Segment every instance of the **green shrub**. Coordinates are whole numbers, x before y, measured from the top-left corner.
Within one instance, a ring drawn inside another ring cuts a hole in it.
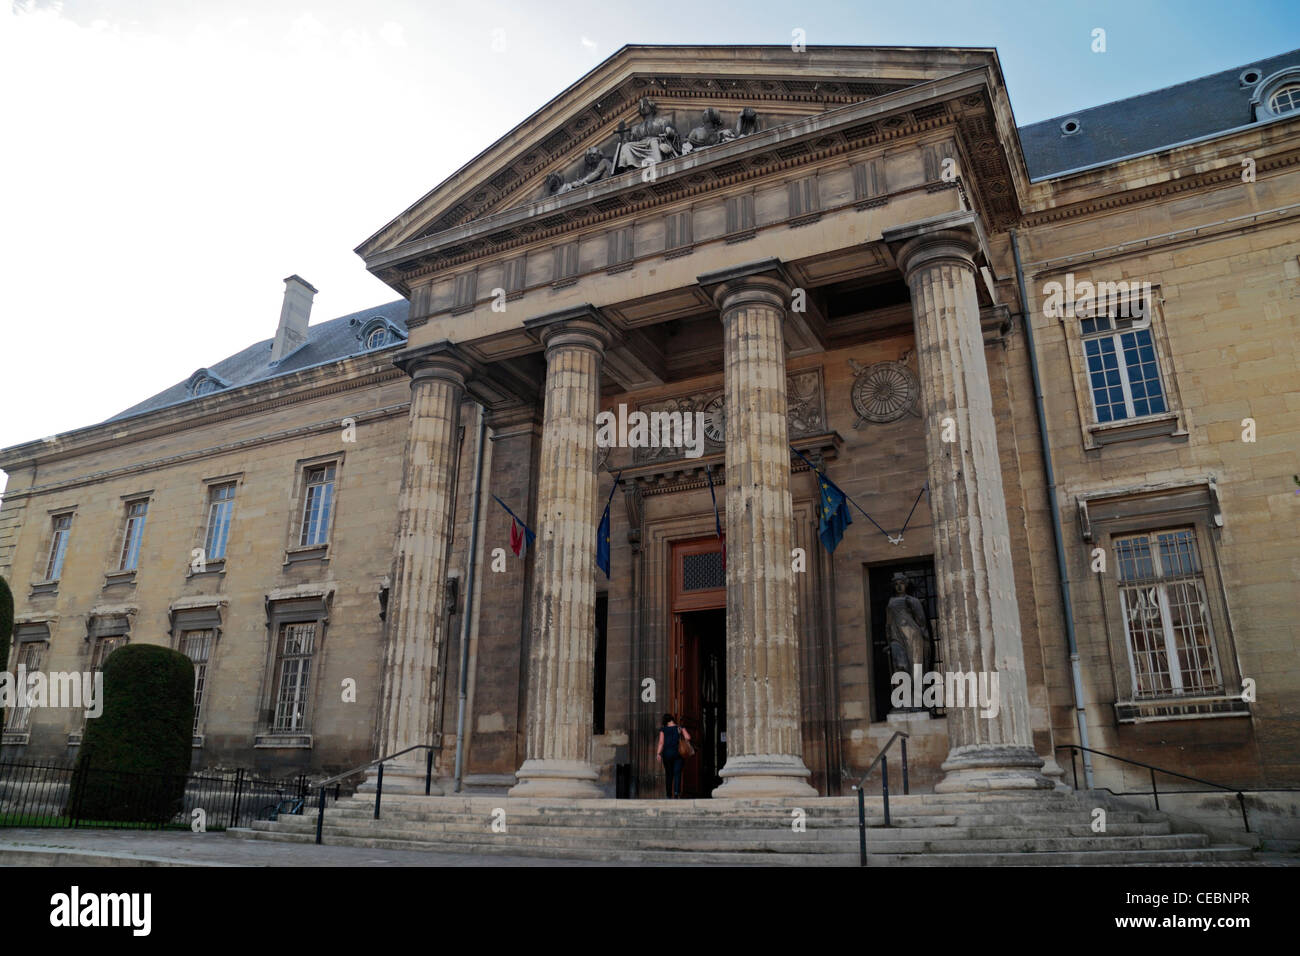
[[[194,670],[188,656],[159,645],[128,644],[110,654],[103,667],[103,712],[98,718],[88,719],[69,796],[68,814],[87,819],[164,823],[181,811],[191,759],[193,716]]]
[[[4,578],[0,576],[0,671],[7,671],[11,638],[13,627],[13,617],[14,605],[12,593]],[[2,734],[6,715],[4,709],[0,707],[0,732]]]

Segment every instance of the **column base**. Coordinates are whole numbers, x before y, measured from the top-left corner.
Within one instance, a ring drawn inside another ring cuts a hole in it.
[[[992,791],[997,790],[1054,790],[1054,782],[1041,772],[1045,762],[1030,748],[1024,747],[989,745],[975,745],[966,747],[954,748],[941,766],[946,775],[934,788],[935,793]]]
[[[805,781],[812,775],[799,756],[783,755],[749,755],[729,758],[719,775],[724,779],[723,784],[711,793],[713,799],[770,798],[794,798],[817,797],[818,792]]]
[[[424,760],[412,761],[399,761],[388,761],[384,766],[383,785],[383,793],[425,794],[426,766]],[[373,794],[376,789],[379,768],[373,767],[367,771],[365,781],[357,787],[357,794]],[[432,797],[444,795],[444,789],[438,784],[436,766],[429,793]]]
[[[531,759],[525,761],[515,775],[520,782],[508,791],[507,795],[512,798],[551,797],[571,799],[600,799],[606,796],[596,783],[599,774],[589,762],[542,759]]]

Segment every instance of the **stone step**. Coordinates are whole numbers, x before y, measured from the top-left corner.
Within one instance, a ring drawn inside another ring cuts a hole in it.
[[[1210,862],[1232,862],[1250,859],[1248,848],[1211,846],[1193,849],[1134,850],[1077,852],[952,854],[869,853],[868,866],[1028,866],[1099,865]],[[459,850],[485,854],[549,857],[605,862],[619,861],[650,865],[858,866],[858,851],[826,853],[705,852],[689,849],[666,851],[645,851],[587,846],[570,848],[561,853],[554,850],[485,842],[457,845]],[[446,850],[443,843],[349,836],[334,837],[333,845],[397,849]],[[243,829],[227,830],[232,837],[248,839],[277,839],[289,842],[313,842],[314,833],[273,833]]]
[[[616,810],[531,812],[526,808],[505,806],[507,824],[537,824],[617,829],[646,826],[659,826],[676,830],[703,827],[766,828],[776,825],[788,827],[794,818],[785,810],[770,810],[753,813],[720,815],[716,812],[625,813]],[[895,826],[1000,826],[1055,827],[1065,824],[1091,824],[1091,809],[1072,807],[1056,813],[963,813],[959,815],[895,811],[891,805],[891,823]],[[428,808],[381,807],[381,819],[398,819],[430,824],[490,821],[495,814],[481,809],[471,814]],[[829,815],[812,812],[805,817],[807,828],[858,828],[857,813]],[[358,822],[373,819],[373,806],[363,807],[338,805],[326,807],[325,821],[345,820]],[[1108,826],[1159,821],[1160,817],[1145,811],[1110,811],[1107,815]],[[868,826],[883,825],[883,811],[868,811]],[[303,816],[315,819],[316,813],[305,807]]]
[[[604,826],[579,818],[565,822],[531,819],[507,820],[508,833],[562,833],[585,839],[620,840],[627,836],[655,835],[694,839],[724,836],[747,840],[778,832],[796,839],[814,835],[822,839],[857,838],[858,824],[832,825],[810,821],[804,833],[795,832],[788,821],[748,821],[743,825],[721,819],[682,821],[640,820],[624,826]],[[1024,820],[999,825],[959,824],[955,817],[927,817],[923,818],[892,818],[892,827],[884,828],[882,818],[868,818],[869,839],[896,838],[910,841],[959,838],[978,839],[1010,839],[1106,836],[1154,836],[1171,833],[1168,821],[1121,823],[1108,819],[1106,834],[1095,834],[1086,822],[1064,823],[1055,819],[1030,825]],[[372,817],[343,817],[326,813],[325,828],[331,832],[379,827],[389,831],[409,833],[414,836],[458,833],[491,834],[490,818],[426,821],[390,814],[376,822]],[[278,825],[294,830],[315,830],[315,815],[281,817]],[[272,827],[267,821],[257,821],[263,829]]]
[[[920,839],[907,833],[883,829],[868,834],[869,850],[880,853],[1029,853],[1066,851],[1175,849],[1209,846],[1209,838],[1200,834],[1054,836],[1050,837],[1005,836],[996,838],[973,838],[959,832],[935,839]],[[637,831],[623,833],[603,845],[612,849],[712,852],[852,852],[858,845],[856,833],[814,832],[799,833],[779,830],[764,834],[703,833],[683,840],[679,834]],[[559,851],[591,844],[591,834],[574,830],[486,833],[482,830],[445,831],[434,834],[375,822],[365,827],[323,827],[323,838],[332,845],[338,837],[404,840],[453,846],[491,842],[520,847],[551,848]],[[283,828],[288,832],[308,833],[314,838],[314,827],[295,826]],[[262,822],[253,828],[268,831],[277,825]]]
[[[1177,849],[1076,851],[1010,854],[1006,853],[906,854],[883,853],[879,855],[869,855],[869,865],[898,866],[1098,866],[1240,862],[1252,859],[1250,848],[1238,846],[1206,846],[1197,848]]]

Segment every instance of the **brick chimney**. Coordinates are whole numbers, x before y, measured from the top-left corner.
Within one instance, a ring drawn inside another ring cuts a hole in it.
[[[272,347],[271,363],[277,363],[306,342],[309,319],[314,296],[319,291],[296,274],[285,279],[285,291],[279,323]]]

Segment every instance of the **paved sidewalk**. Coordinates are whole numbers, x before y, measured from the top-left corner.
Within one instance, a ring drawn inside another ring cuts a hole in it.
[[[621,865],[521,856],[506,856],[364,848],[237,839],[220,832],[198,834],[174,831],[62,830],[27,828],[0,830],[0,866],[245,866],[412,867],[423,866],[528,867]]]

